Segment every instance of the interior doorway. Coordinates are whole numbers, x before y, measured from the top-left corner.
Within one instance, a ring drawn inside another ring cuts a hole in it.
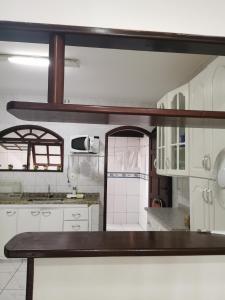
[[[172,191],[172,184],[171,180],[165,181],[157,175],[154,165],[154,161],[156,157],[156,131],[150,132],[143,128],[132,126],[120,126],[106,133],[105,142],[105,167],[104,214],[104,230],[111,231],[117,230],[124,231],[147,230],[147,213],[144,208],[152,206],[154,198],[163,196],[163,191]],[[171,200],[169,195],[168,200],[164,197],[162,201],[164,207],[171,205]],[[165,184],[171,185],[166,188]]]

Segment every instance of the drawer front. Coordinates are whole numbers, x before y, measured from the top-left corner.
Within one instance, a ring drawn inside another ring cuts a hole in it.
[[[68,208],[64,209],[64,220],[88,220],[88,208],[82,207],[84,208]]]
[[[88,221],[64,221],[64,226],[63,231],[88,231]]]

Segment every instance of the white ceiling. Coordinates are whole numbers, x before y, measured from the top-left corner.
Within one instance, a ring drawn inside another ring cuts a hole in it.
[[[155,106],[156,101],[162,97],[167,92],[187,82],[215,57],[204,55],[197,55],[151,52],[132,51],[78,47],[66,47],[66,58],[76,58],[80,60],[80,68],[66,68],[65,79],[65,99],[73,103],[97,104],[114,105]],[[0,60],[0,91],[5,94],[9,93],[10,95],[39,96],[42,101],[47,101],[47,68],[43,67],[31,67],[12,64],[5,60]],[[0,42],[0,53],[9,54],[16,54],[46,56],[48,55],[48,49],[47,45]],[[15,99],[14,100],[21,100],[25,101],[30,99]]]

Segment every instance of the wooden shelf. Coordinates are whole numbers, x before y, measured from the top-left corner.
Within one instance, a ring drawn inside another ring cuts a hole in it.
[[[137,125],[160,126],[170,126],[175,127],[177,126],[199,128],[225,128],[225,112],[209,111],[179,110],[136,107],[103,106],[91,105],[69,104],[58,104],[46,103],[26,102],[12,101],[7,104],[7,111],[16,117],[23,120],[30,121],[60,122],[73,123],[109,124],[122,125]]]
[[[202,255],[225,255],[225,236],[217,234],[178,231],[174,232],[39,232],[23,233],[16,236],[5,245],[5,256],[12,258],[33,258],[56,257],[84,257],[107,256],[159,256]]]

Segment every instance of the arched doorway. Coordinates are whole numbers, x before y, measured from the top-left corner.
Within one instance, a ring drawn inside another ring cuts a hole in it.
[[[172,202],[172,182],[170,177],[164,176],[158,176],[154,165],[154,161],[156,157],[156,129],[151,132],[143,128],[134,126],[121,126],[108,131],[105,137],[105,161],[104,180],[105,184],[104,195],[104,211],[103,230],[125,230],[129,231],[136,230],[147,230],[147,213],[144,207],[152,206],[152,202],[156,197],[161,199],[162,206],[171,206]]]

